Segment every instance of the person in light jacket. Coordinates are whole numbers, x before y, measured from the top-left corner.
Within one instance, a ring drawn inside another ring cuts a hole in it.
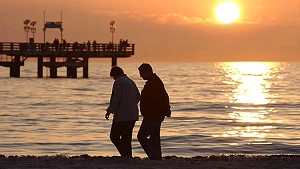
[[[113,120],[110,133],[110,138],[112,142],[115,146],[119,152],[121,156],[132,157],[132,148],[131,144],[132,138],[132,131],[136,121],[138,121],[139,114],[138,105],[140,98],[140,93],[134,81],[127,77],[127,76],[121,68],[117,66],[113,66],[110,72],[110,76],[114,78],[114,82],[111,97],[109,106],[106,111],[105,117],[108,121],[110,114],[113,114]]]

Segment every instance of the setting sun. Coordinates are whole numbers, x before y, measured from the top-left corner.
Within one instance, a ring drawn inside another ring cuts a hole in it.
[[[216,16],[219,21],[224,24],[229,24],[237,20],[239,16],[240,12],[239,8],[237,4],[233,2],[222,2],[224,3],[219,4],[216,9]]]

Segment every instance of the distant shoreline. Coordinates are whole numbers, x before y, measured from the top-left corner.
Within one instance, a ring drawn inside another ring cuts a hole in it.
[[[122,168],[131,169],[139,168],[143,169],[156,168],[160,169],[164,168],[177,169],[191,168],[210,169],[253,169],[251,168],[260,169],[283,169],[281,168],[292,169],[300,168],[300,155],[222,155],[198,156],[189,158],[185,157],[169,156],[165,156],[162,161],[154,161],[144,158],[135,157],[131,159],[117,156],[110,157],[98,156],[91,156],[84,154],[85,155],[73,156],[62,155],[50,156],[33,156],[29,155],[17,156],[12,156],[0,155],[0,168],[40,168],[46,169],[55,168],[69,169],[80,168],[99,169],[105,168],[118,169]]]

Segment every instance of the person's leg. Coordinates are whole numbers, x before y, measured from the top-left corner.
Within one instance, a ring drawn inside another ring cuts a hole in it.
[[[151,159],[153,155],[152,146],[152,144],[149,138],[148,137],[150,136],[151,130],[151,121],[147,120],[149,119],[144,118],[141,124],[140,128],[138,132],[137,138],[148,157]]]
[[[153,129],[150,135],[150,140],[152,144],[153,154],[153,155],[152,159],[155,160],[162,160],[161,144],[160,137],[160,130],[162,121],[156,120],[154,120],[152,125],[153,127]]]
[[[135,121],[126,121],[128,122],[123,122],[123,125],[121,133],[121,140],[123,144],[121,145],[125,147],[122,148],[123,151],[122,154],[123,152],[122,156],[125,156],[132,157],[132,144],[131,146],[132,138],[132,131],[135,124]]]
[[[160,129],[162,121],[163,120],[152,120],[145,118],[144,118],[141,125],[140,129],[138,133],[138,139],[142,147],[148,156],[151,160],[161,160],[162,158],[161,148],[160,139]]]
[[[123,148],[122,143],[120,136],[121,136],[121,131],[122,127],[120,123],[118,122],[113,122],[111,127],[110,138],[112,142],[115,146],[119,152],[122,157],[123,152]]]

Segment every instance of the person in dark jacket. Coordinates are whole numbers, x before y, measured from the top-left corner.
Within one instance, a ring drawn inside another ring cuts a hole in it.
[[[150,160],[161,160],[162,158],[160,135],[161,124],[164,120],[165,116],[170,117],[171,113],[168,94],[165,89],[164,85],[161,79],[154,73],[150,64],[144,63],[138,68],[140,76],[145,80],[147,80],[141,93],[140,110],[143,117],[143,120],[138,133],[138,140],[145,152],[148,156]]]

